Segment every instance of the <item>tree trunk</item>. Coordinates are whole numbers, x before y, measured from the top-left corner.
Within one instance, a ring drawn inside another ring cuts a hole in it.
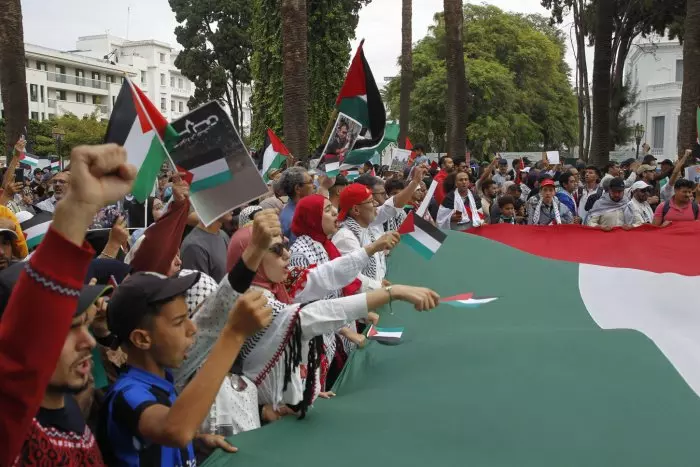
[[[610,121],[610,101],[611,87],[610,75],[612,62],[611,49],[613,26],[613,16],[615,12],[615,4],[611,1],[603,1],[598,3],[596,18],[596,27],[594,57],[593,84],[593,107],[592,140],[590,154],[590,163],[599,167],[604,165],[609,161]]]
[[[19,138],[24,133],[28,123],[28,95],[26,85],[25,56],[23,37],[22,13],[20,0],[0,0],[0,61],[0,92],[5,113],[5,136],[6,146],[3,150],[5,154],[12,154],[11,149]]]
[[[447,152],[453,157],[464,157],[466,153],[466,131],[467,99],[466,90],[467,86],[463,45],[463,37],[464,17],[462,0],[444,0],[444,9],[446,36],[447,99]]]
[[[283,80],[283,122],[285,143],[294,157],[298,160],[306,160],[309,154],[308,145],[308,100],[309,92],[307,71],[308,67],[307,58],[308,53],[307,44],[307,13],[306,0],[282,0]]]
[[[402,44],[401,67],[400,115],[399,121],[400,125],[398,144],[400,148],[405,149],[407,136],[408,138],[410,119],[410,106],[411,92],[413,85],[412,54],[412,0],[403,0],[402,15]]]
[[[684,68],[679,129],[678,134],[678,152],[681,156],[686,149],[692,149],[695,145],[698,137],[697,130],[697,109],[700,104],[700,0],[687,0],[687,6],[685,22],[685,31],[683,49],[683,62]]]

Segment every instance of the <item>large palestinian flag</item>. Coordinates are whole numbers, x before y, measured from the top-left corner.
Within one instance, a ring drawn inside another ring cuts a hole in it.
[[[340,112],[345,114],[360,122],[368,132],[363,139],[358,139],[353,149],[359,149],[377,146],[382,142],[386,123],[386,111],[378,88],[363,51],[364,40],[362,41],[352,61],[344,82],[336,101],[336,109]]]
[[[117,99],[109,121],[105,142],[119,144],[126,147],[128,162],[136,166],[138,173],[132,189],[133,196],[140,202],[144,202],[152,192],[158,174],[167,157],[166,148],[179,137],[162,115],[143,92],[128,79],[125,79]]]
[[[700,230],[700,223],[684,223],[661,229],[650,227],[609,233],[577,226],[523,227],[504,225],[484,226],[478,231],[483,237],[453,231],[429,262],[402,241],[388,258],[388,279],[395,284],[419,284],[436,289],[443,297],[497,298],[477,307],[457,307],[448,302],[425,314],[395,300],[392,313],[380,309],[381,328],[404,327],[400,345],[372,343],[352,353],[349,362],[334,388],[337,398],[317,401],[303,422],[291,416],[261,429],[229,438],[240,451],[232,456],[217,452],[205,466],[268,467],[290,464],[317,467],[330,465],[350,466],[607,467],[697,466],[700,462],[700,313],[697,306],[700,283],[700,254],[695,246]]]

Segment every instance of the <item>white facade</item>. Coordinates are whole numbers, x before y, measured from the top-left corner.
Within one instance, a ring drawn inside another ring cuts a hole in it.
[[[654,36],[649,38],[638,38],[633,45],[625,66],[627,75],[631,74],[632,82],[637,84],[639,92],[639,105],[632,117],[632,122],[644,124],[645,133],[641,143],[648,142],[655,156],[674,160],[678,153],[677,145],[683,74],[683,49],[679,42]]]
[[[65,52],[31,44],[25,44],[27,90],[29,97],[29,114],[31,119],[40,120],[71,113],[81,117],[97,112],[98,118],[109,118],[124,77],[128,77],[147,94],[149,98],[168,120],[174,120],[188,112],[187,102],[194,93],[194,85],[179,72],[174,63],[177,53],[167,44],[152,40],[142,41],[131,41],[108,35],[79,37],[76,51]]]

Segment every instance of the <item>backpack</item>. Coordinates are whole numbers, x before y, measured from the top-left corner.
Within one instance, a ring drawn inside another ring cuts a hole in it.
[[[666,216],[670,209],[670,200],[665,202],[664,201],[664,205],[662,209],[661,223],[663,223]],[[698,220],[699,208],[698,204],[694,201],[693,200],[691,204],[695,220]]]

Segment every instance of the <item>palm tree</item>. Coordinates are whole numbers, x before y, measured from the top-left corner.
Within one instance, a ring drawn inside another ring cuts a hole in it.
[[[678,147],[679,155],[684,153],[684,149],[692,149],[696,143],[696,139],[698,136],[696,122],[698,105],[700,105],[700,23],[700,0],[687,0],[683,52],[683,64],[684,68],[680,118],[678,136]]]
[[[284,96],[283,109],[283,122],[285,143],[294,157],[301,159],[308,159],[308,110],[309,88],[307,69],[307,9],[306,0],[282,0],[282,4],[283,74],[283,92]]]
[[[405,148],[406,140],[409,132],[410,114],[410,100],[413,83],[412,56],[412,0],[403,0],[402,15],[402,43],[401,66],[400,116],[399,147]]]
[[[446,35],[447,106],[447,139],[448,153],[454,157],[463,157],[466,153],[467,86],[464,53],[463,37],[464,17],[462,0],[444,0],[444,12]]]
[[[615,12],[615,1],[600,1],[598,5],[596,16],[593,79],[593,107],[592,138],[589,159],[591,164],[601,167],[609,161],[610,137],[610,110],[611,82],[610,77],[612,58],[612,45],[613,19]]]
[[[28,99],[26,85],[25,58],[23,36],[22,13],[20,0],[0,0],[0,50],[0,92],[6,119],[5,126],[5,136],[6,146],[3,151],[6,155],[22,134],[28,123]]]

